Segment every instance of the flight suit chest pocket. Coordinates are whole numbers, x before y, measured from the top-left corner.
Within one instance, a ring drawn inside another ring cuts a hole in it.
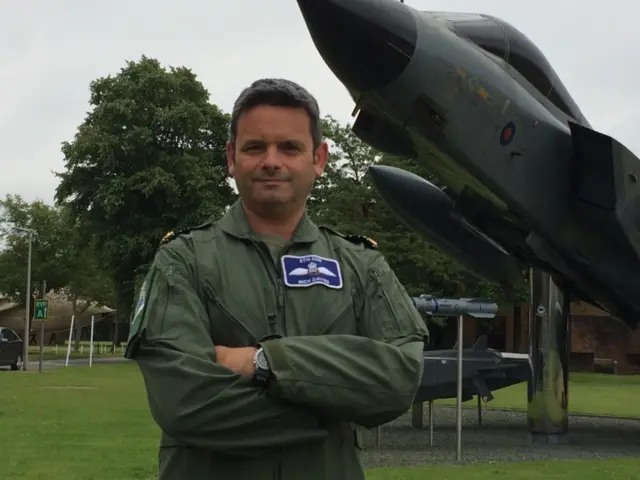
[[[286,331],[288,335],[357,335],[359,331],[360,302],[361,294],[351,281],[346,279],[341,289],[332,289],[320,284],[304,288],[298,288],[290,287],[286,288]]]
[[[256,316],[255,312],[248,308],[246,300],[238,298],[227,290],[223,293],[217,291],[209,282],[203,282],[205,305],[209,320],[209,326],[211,338],[214,344],[222,346],[235,347],[255,346],[260,338],[265,334],[264,327]]]
[[[208,303],[208,309],[209,316],[211,337],[214,344],[223,346],[236,347],[252,346],[257,344],[256,334],[250,330],[247,325],[242,323],[222,304],[215,300]]]

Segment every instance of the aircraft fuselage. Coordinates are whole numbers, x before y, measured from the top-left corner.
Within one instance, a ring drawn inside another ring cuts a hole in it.
[[[380,67],[363,51],[361,71],[371,71],[369,83],[362,72],[356,76],[347,64],[348,53],[333,51],[313,16],[304,0],[298,0],[320,54],[351,93],[359,112],[353,131],[366,142],[388,153],[412,157],[429,168],[456,203],[455,211],[523,263],[550,271],[559,282],[579,297],[634,325],[640,317],[640,297],[635,286],[640,284],[640,221],[635,220],[640,203],[640,161],[620,144],[593,130],[542,54],[523,34],[507,23],[489,16],[434,12],[422,12],[390,0],[320,0],[312,7],[326,16],[341,9],[345,24],[350,17],[355,33],[338,28],[343,36],[369,33],[372,25],[387,32],[386,45],[374,46],[388,62],[395,76],[391,79],[374,74]]]

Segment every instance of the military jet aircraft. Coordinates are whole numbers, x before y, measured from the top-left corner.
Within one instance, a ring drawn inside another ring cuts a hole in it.
[[[406,221],[418,227],[468,269],[493,282],[508,286],[516,281],[522,268],[531,266],[551,273],[556,283],[571,294],[624,320],[629,326],[637,326],[640,316],[640,160],[618,141],[593,129],[539,49],[522,33],[505,21],[486,15],[420,11],[396,0],[297,0],[317,51],[355,101],[353,131],[366,143],[386,153],[407,157],[428,166],[445,190],[409,174],[380,166],[371,168],[372,177],[382,195]]]
[[[528,381],[531,374],[528,354],[504,353],[488,348],[487,336],[480,336],[473,347],[463,349],[462,396],[462,402],[467,401],[477,396],[487,402],[493,400],[492,392],[512,385]],[[424,353],[424,368],[422,381],[415,398],[415,402],[422,402],[448,398],[457,398],[457,343],[451,350],[432,350]]]

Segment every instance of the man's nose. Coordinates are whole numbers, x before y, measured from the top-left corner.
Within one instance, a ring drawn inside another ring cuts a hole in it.
[[[262,164],[263,168],[281,168],[283,164],[282,157],[282,153],[278,149],[276,145],[267,147]]]

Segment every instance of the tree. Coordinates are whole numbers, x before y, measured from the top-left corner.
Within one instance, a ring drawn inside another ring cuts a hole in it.
[[[56,202],[69,205],[71,219],[100,253],[100,265],[113,274],[120,319],[129,317],[136,288],[152,260],[161,238],[168,231],[194,225],[221,214],[233,197],[233,191],[227,181],[225,146],[230,118],[209,102],[209,94],[192,71],[184,67],[165,69],[155,60],[143,56],[139,62],[128,62],[117,75],[98,78],[90,84],[90,104],[92,108],[79,128],[72,142],[62,143],[66,170],[56,175],[61,179],[56,194]]]
[[[67,285],[69,273],[64,265],[65,254],[61,248],[65,241],[66,230],[60,222],[60,214],[57,209],[40,201],[28,203],[18,195],[8,195],[0,203],[0,234],[5,245],[0,254],[0,292],[10,296],[13,301],[23,304],[26,296],[26,283],[28,259],[28,234],[13,227],[36,230],[32,240],[32,272],[31,276],[33,283],[30,287],[33,292],[36,284],[43,280],[47,281],[48,289],[58,289]]]
[[[116,304],[115,291],[111,273],[103,269],[100,264],[98,251],[92,239],[86,241],[81,237],[81,233],[72,220],[68,206],[64,205],[60,210],[60,220],[67,233],[64,244],[65,256],[64,267],[68,274],[68,281],[66,285],[61,291],[72,306],[73,315],[77,317],[85,313],[90,307],[105,306],[112,306]],[[82,327],[80,322],[76,322],[75,350],[79,350]]]
[[[56,291],[63,294],[73,304],[73,313],[78,316],[95,304],[112,304],[113,286],[108,273],[101,270],[97,264],[95,251],[78,239],[79,232],[70,224],[68,209],[47,205],[40,201],[30,203],[26,202],[19,196],[8,195],[4,201],[0,201],[0,222],[3,226],[1,232],[6,245],[0,254],[0,291],[11,296],[14,301],[24,303],[26,295],[26,287],[25,283],[28,251],[28,237],[15,227],[34,229],[32,249],[32,294],[43,294],[42,282],[47,281],[47,292]]]
[[[369,215],[371,209],[375,203],[375,193],[370,183],[365,181],[366,174],[369,166],[379,161],[380,155],[370,147],[356,137],[347,126],[343,126],[331,116],[327,116],[322,120],[323,132],[330,146],[329,155],[324,175],[318,179],[310,197],[308,205],[315,219],[321,222],[335,225],[350,231],[354,229],[364,231],[378,230],[374,218]]]

